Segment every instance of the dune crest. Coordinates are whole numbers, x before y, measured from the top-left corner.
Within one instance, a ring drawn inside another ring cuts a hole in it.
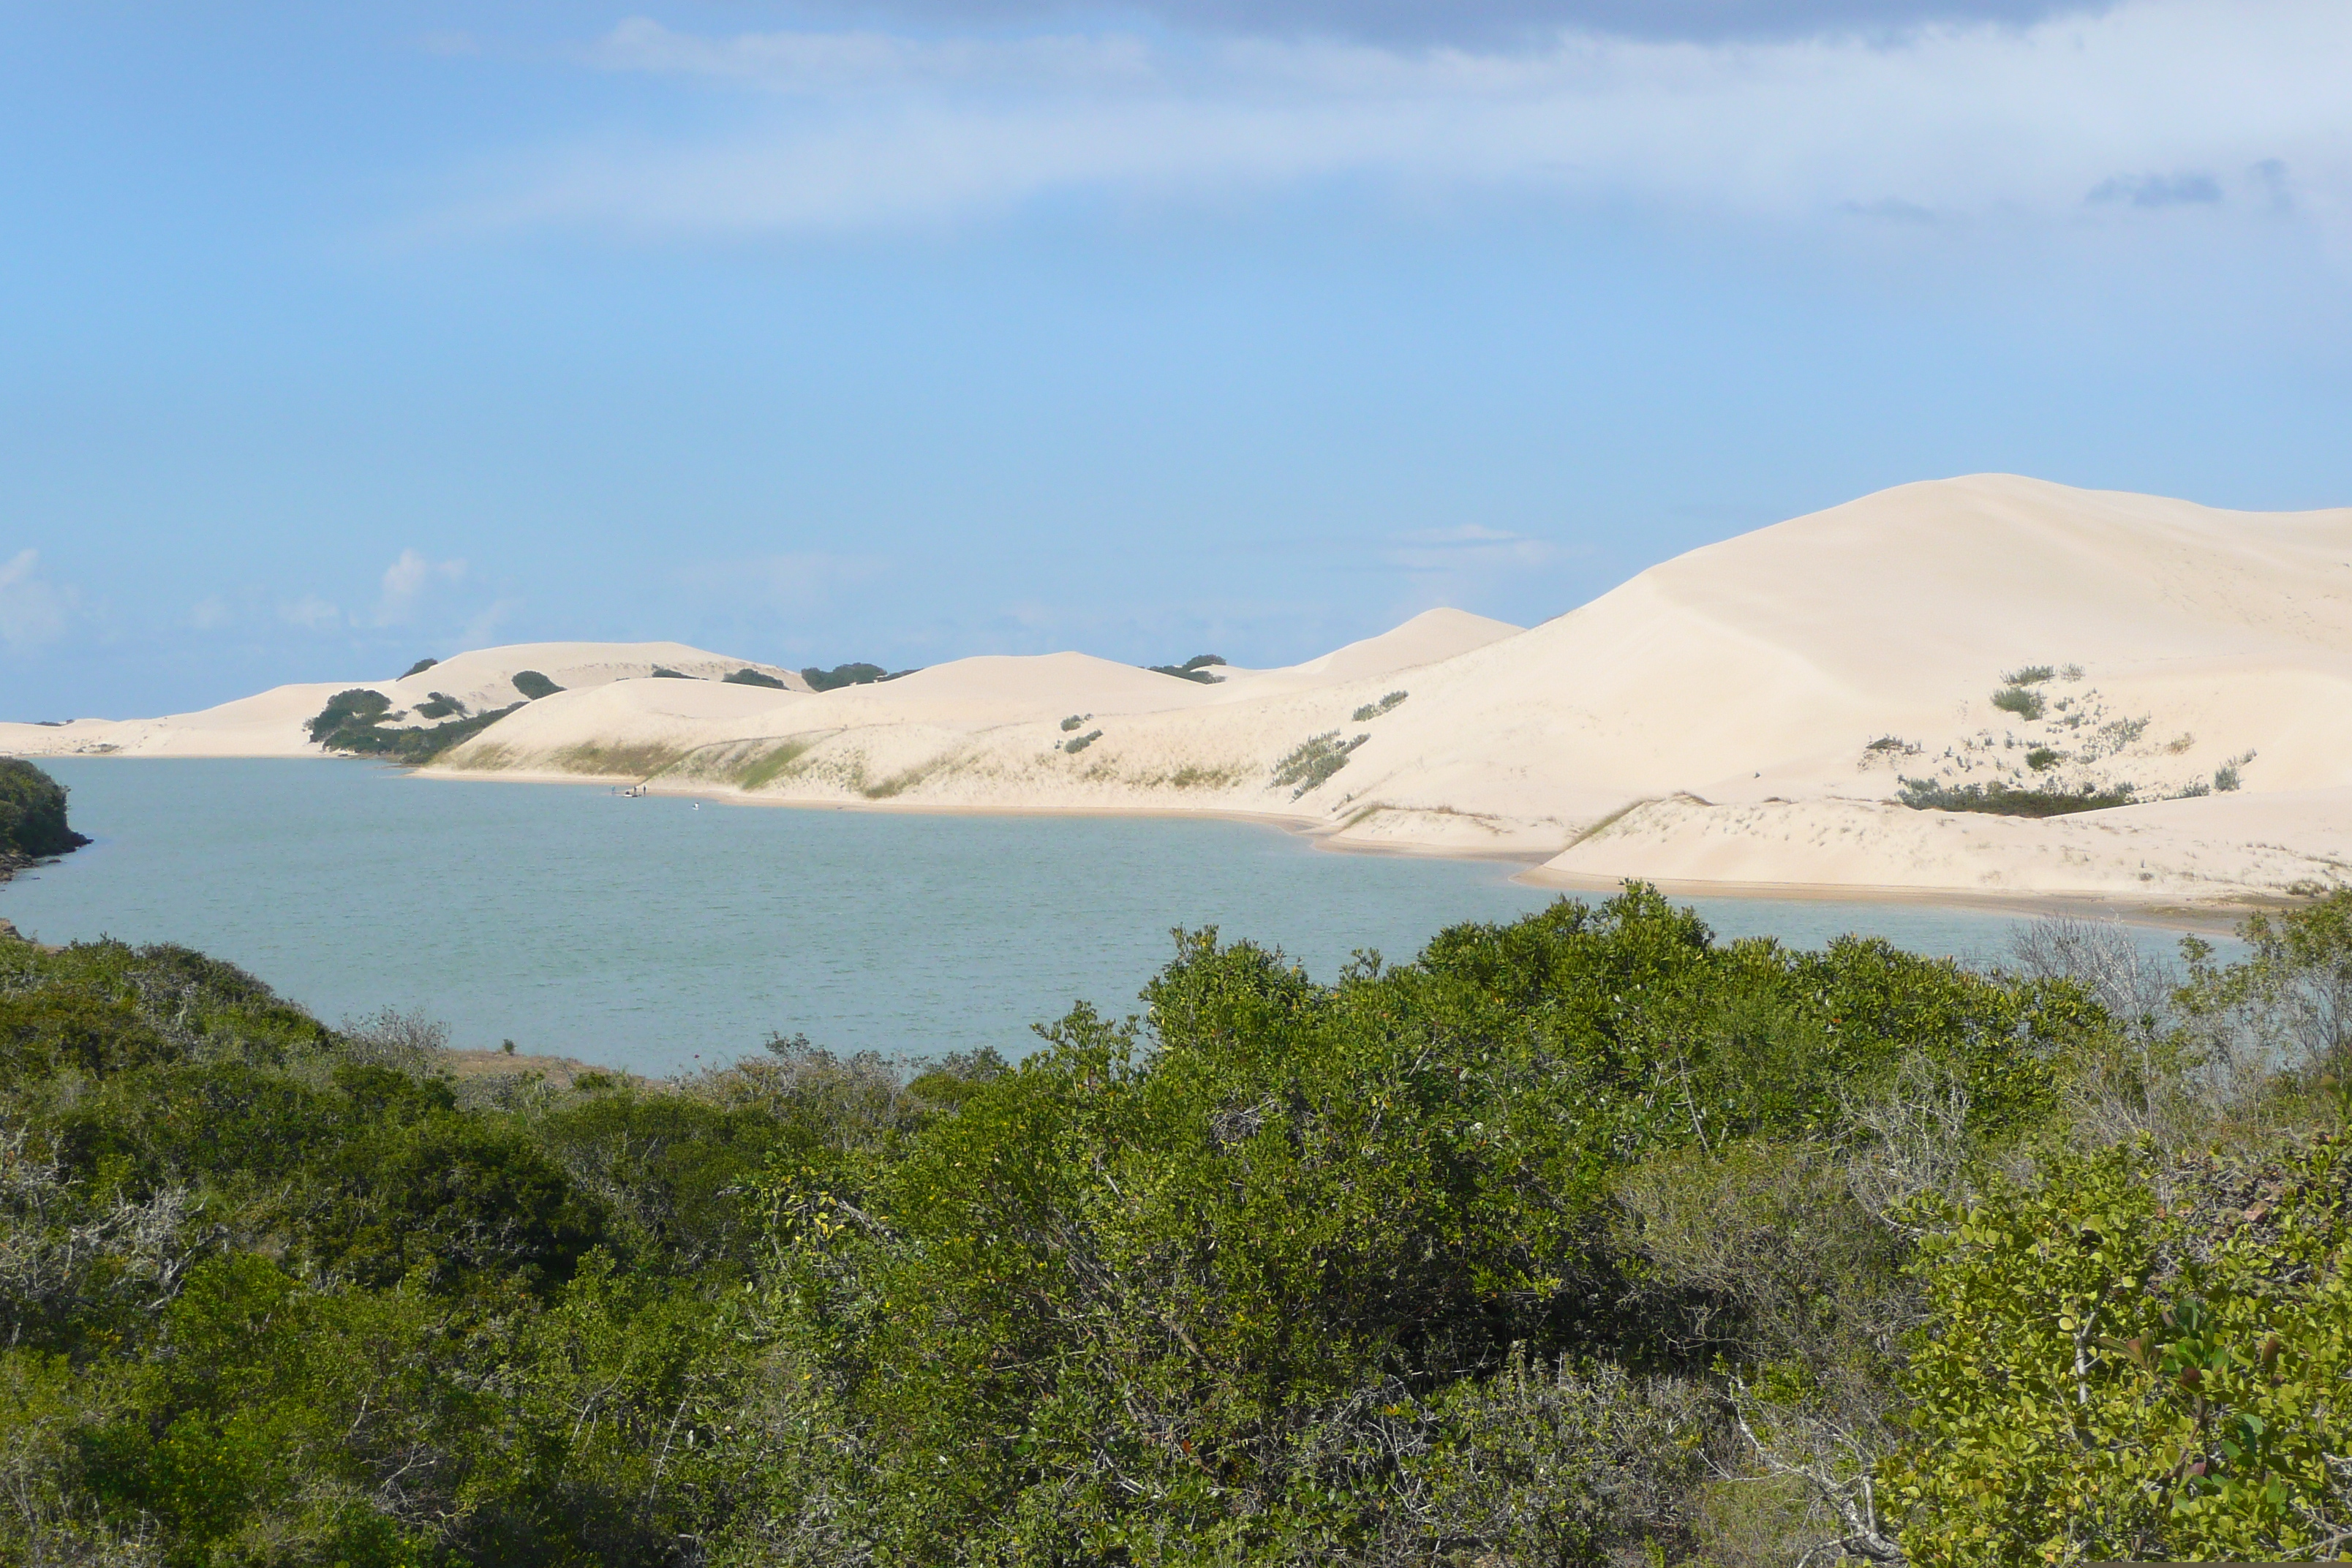
[[[2224,900],[2352,885],[2352,509],[2268,515],[1986,474],[1904,486],[1685,553],[1532,630],[1444,609],[1298,666],[1184,680],[1078,654],[961,659],[889,682],[821,692],[715,684],[737,662],[672,645],[541,645],[468,655],[378,690],[410,704],[432,689],[483,705],[529,663],[570,689],[532,701],[444,756],[431,771],[520,777],[605,778],[775,803],[976,809],[1174,811],[1274,816],[1343,845],[1541,859],[1547,877]],[[299,725],[336,687],[293,687],[176,720],[0,730],[6,749],[299,753]],[[656,661],[701,680],[634,679]],[[2046,817],[2013,814],[2022,806],[2105,805]]]

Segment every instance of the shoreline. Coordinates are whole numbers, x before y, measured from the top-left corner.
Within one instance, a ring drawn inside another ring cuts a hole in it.
[[[1318,850],[1337,854],[1436,859],[1515,867],[1507,879],[1522,886],[1604,897],[1614,893],[1626,879],[1546,870],[1550,856],[1538,851],[1490,850],[1339,840],[1328,824],[1301,814],[1205,807],[1136,806],[963,805],[856,800],[816,801],[767,798],[733,790],[667,784],[629,775],[562,773],[532,770],[477,772],[402,765],[367,757],[315,756],[168,760],[286,761],[361,763],[426,782],[534,784],[600,789],[643,787],[649,795],[741,807],[815,811],[866,812],[913,816],[1202,819],[1243,823],[1277,829]],[[2205,935],[2231,935],[2246,915],[2299,907],[2294,900],[2252,895],[2198,905],[2163,898],[2139,900],[2092,892],[1987,892],[1976,889],[1811,882],[1734,882],[1643,878],[1670,899],[1896,905],[2013,914],[2021,918],[2067,917]],[[90,759],[137,763],[148,757]]]
[[[738,806],[947,816],[1108,817],[1223,820],[1274,827],[1321,852],[1516,866],[1508,880],[1525,887],[1609,896],[1626,880],[1546,870],[1552,856],[1536,852],[1468,849],[1339,840],[1326,824],[1302,815],[1224,809],[1136,806],[987,806],[908,804],[887,801],[810,801],[762,798],[737,791],[668,785],[621,775],[583,775],[528,772],[473,773],[426,767],[402,769],[409,777],[445,781],[643,787],[648,795]],[[1777,882],[1743,883],[1645,878],[1669,899],[1910,905],[2015,915],[2024,918],[2064,917],[2207,935],[2234,936],[2237,924],[2250,914],[2297,907],[2291,900],[2250,897],[2200,906],[2171,900],[2130,900],[2096,893],[1987,893],[1978,889],[1839,883]]]

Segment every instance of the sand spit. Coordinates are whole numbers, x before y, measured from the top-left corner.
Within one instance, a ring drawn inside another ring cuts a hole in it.
[[[2255,515],[1995,475],[1906,486],[1693,552],[1531,630],[1444,609],[1305,664],[1193,683],[1076,654],[964,659],[887,683],[825,692],[720,685],[706,677],[740,663],[667,645],[486,649],[464,673],[487,704],[515,668],[538,668],[571,689],[530,703],[444,757],[431,773],[615,780],[766,804],[957,810],[1194,812],[1276,817],[1340,847],[1517,856],[1567,884],[1638,876],[1692,885],[1844,887],[2179,903],[2290,897],[2352,883],[2352,510]],[[294,754],[299,724],[334,687],[287,688],[197,716],[103,727],[0,727],[0,748]],[[1926,790],[1950,803],[1991,792],[2053,791],[2140,804],[2047,818],[1909,807],[1896,797]],[[458,660],[379,689],[403,704],[452,687]],[[656,660],[700,680],[634,679]]]

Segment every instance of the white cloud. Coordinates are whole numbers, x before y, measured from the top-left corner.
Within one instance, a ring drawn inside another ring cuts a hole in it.
[[[1925,28],[1897,41],[1832,36],[1770,43],[1648,42],[1570,32],[1544,48],[1496,51],[1255,38],[1192,43],[1111,37],[919,40],[874,33],[775,32],[709,39],[629,21],[587,52],[595,65],[734,90],[743,106],[728,131],[683,141],[600,142],[535,163],[464,218],[489,224],[593,223],[666,232],[823,229],[955,218],[1064,192],[1216,195],[1319,179],[1376,177],[1409,187],[1533,188],[1562,198],[1781,218],[1843,213],[1875,217],[2085,220],[2085,192],[2114,189],[2105,221],[2143,221],[2150,205],[2273,212],[2292,185],[2297,210],[2342,223],[2352,197],[2352,10],[2336,0],[2137,0],[2095,16]]]
[[[63,636],[79,599],[72,588],[56,585],[38,574],[38,552],[28,547],[0,565],[0,639],[13,648],[24,648],[51,642]]]
[[[227,603],[218,595],[209,595],[190,607],[185,623],[191,629],[202,631],[216,630],[230,625],[234,619],[234,614]]]
[[[422,599],[436,584],[462,582],[466,574],[466,562],[459,560],[434,563],[414,549],[405,549],[383,574],[373,623],[380,627],[404,625],[413,618]]]
[[[278,608],[280,618],[291,625],[311,631],[323,631],[336,628],[341,623],[341,615],[337,605],[313,594],[306,594],[299,599],[281,604]]]

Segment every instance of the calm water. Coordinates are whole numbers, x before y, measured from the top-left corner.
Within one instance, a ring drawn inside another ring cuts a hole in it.
[[[1512,884],[1503,865],[1325,853],[1267,826],[1177,819],[950,816],[733,807],[663,798],[619,799],[601,787],[425,781],[360,762],[58,759],[42,763],[72,789],[71,819],[95,844],[0,888],[0,914],[48,942],[99,936],[185,942],[240,964],[329,1020],[388,1005],[423,1008],[451,1025],[455,1045],[548,1051],[656,1074],[736,1057],[781,1029],[836,1047],[920,1056],[987,1045],[1018,1055],[1034,1042],[1027,1028],[1082,998],[1120,1015],[1169,952],[1169,928],[1206,924],[1285,950],[1327,978],[1359,947],[1405,959],[1445,924],[1517,918],[1558,895]],[[1804,947],[1855,929],[1922,951],[1980,959],[2006,950],[2014,917],[1921,906],[1698,900],[1720,935],[1773,934]]]

